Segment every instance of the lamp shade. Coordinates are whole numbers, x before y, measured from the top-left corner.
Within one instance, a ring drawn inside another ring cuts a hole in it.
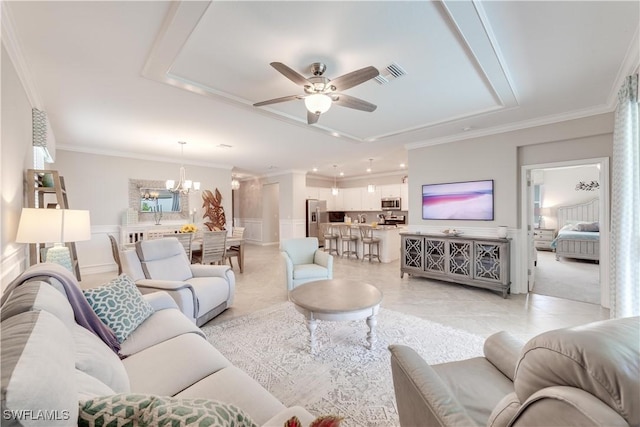
[[[330,109],[332,103],[332,99],[328,95],[322,94],[314,94],[307,96],[304,100],[306,108],[312,113],[319,114],[324,113]]]
[[[540,216],[545,216],[547,217],[551,215],[551,208],[548,207],[544,207],[540,209],[540,213],[539,211]]]
[[[52,209],[35,208],[23,208],[21,215],[16,238],[16,242],[21,243],[52,243],[73,242],[86,240],[90,240],[91,236],[90,221],[90,212],[86,210]]]

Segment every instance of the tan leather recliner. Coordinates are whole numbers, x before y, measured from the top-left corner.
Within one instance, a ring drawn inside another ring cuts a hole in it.
[[[640,316],[597,322],[581,326],[550,331],[536,336],[524,345],[506,332],[495,333],[485,341],[483,357],[429,366],[412,348],[391,344],[391,365],[400,423],[403,427],[440,426],[640,426]]]

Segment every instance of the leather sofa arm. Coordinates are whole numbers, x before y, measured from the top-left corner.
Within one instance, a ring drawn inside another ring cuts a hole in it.
[[[223,278],[228,279],[228,272],[233,271],[230,266],[222,265],[211,265],[195,264],[191,264],[190,266],[193,277],[219,277]]]
[[[512,381],[514,380],[516,366],[521,354],[524,343],[507,332],[502,331],[492,335],[485,340],[484,347],[484,354],[487,360],[491,363],[506,376]]]
[[[399,417],[401,426],[473,426],[477,425],[433,369],[410,347],[399,345],[390,345],[392,375]]]
[[[542,389],[530,396],[523,404],[512,420],[510,426],[554,425],[587,427],[591,426],[628,427],[629,423],[611,407],[593,395],[581,389],[567,386],[555,386]]]
[[[194,321],[197,317],[198,311],[198,303],[196,294],[192,286],[187,283],[180,281],[146,279],[142,279],[135,282],[139,290],[144,294],[161,291],[166,291],[176,303],[181,312]]]
[[[156,312],[161,310],[168,309],[179,309],[174,299],[165,291],[160,291],[144,294],[143,297],[153,308]]]

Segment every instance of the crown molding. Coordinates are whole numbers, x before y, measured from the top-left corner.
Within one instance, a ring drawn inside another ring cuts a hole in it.
[[[8,2],[2,1],[0,4],[1,10],[2,42],[12,62],[25,91],[27,97],[32,107],[45,110],[44,105],[29,67],[22,50],[20,42],[15,29],[14,19]]]
[[[432,146],[471,139],[488,136],[553,124],[578,119],[609,113],[615,109],[608,105],[601,105],[599,106],[548,116],[493,127],[481,130],[470,132],[463,135],[455,135],[448,137],[436,138],[421,142],[406,144],[403,146],[408,150]]]
[[[616,78],[611,88],[607,103],[607,104],[613,111],[617,105],[618,99],[617,95],[623,83],[627,76],[637,73],[640,66],[640,23],[635,31],[630,44],[628,48],[623,62],[620,67]]]
[[[149,155],[111,150],[101,149],[70,145],[57,145],[58,150],[90,154],[116,157],[152,161],[165,162],[175,164],[181,164],[227,170],[233,169],[233,166],[226,164],[217,164],[209,162],[191,161],[186,160],[177,162],[175,157],[168,157]]]

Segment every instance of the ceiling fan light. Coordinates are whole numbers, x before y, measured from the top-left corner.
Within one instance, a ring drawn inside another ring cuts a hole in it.
[[[332,99],[328,95],[322,94],[313,94],[305,97],[305,105],[309,112],[316,114],[322,114],[329,110],[332,103]]]

